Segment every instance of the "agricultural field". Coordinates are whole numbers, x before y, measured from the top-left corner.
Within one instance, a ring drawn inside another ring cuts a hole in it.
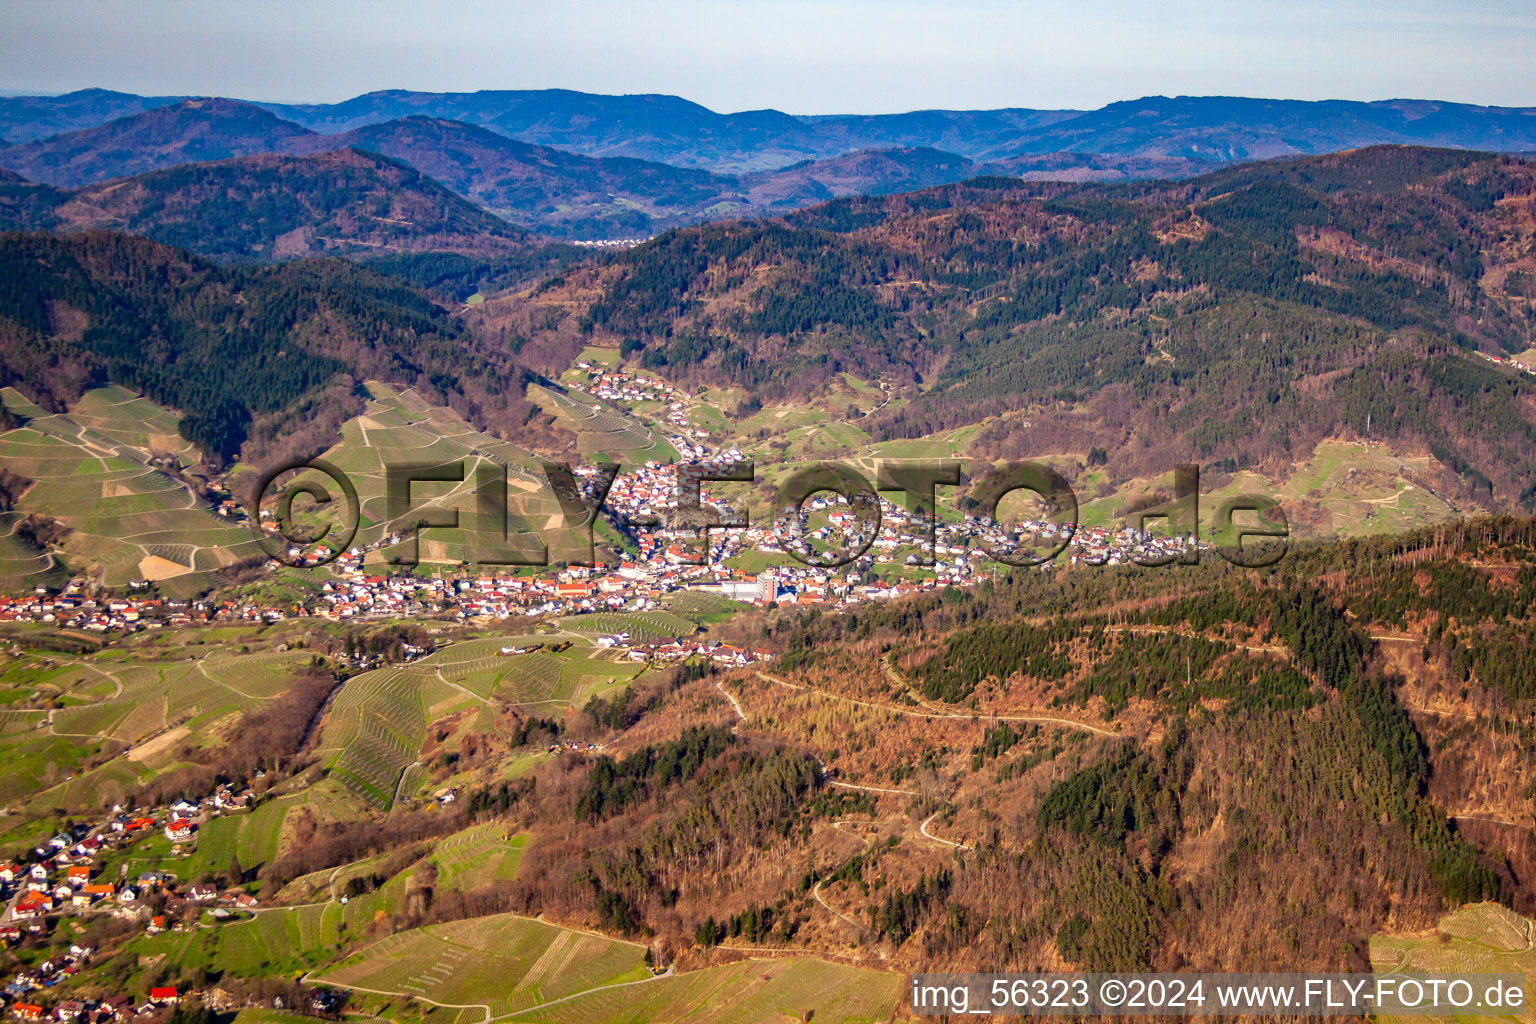
[[[135,785],[171,765],[176,749],[183,741],[216,742],[221,724],[287,690],[289,673],[309,660],[304,651],[240,653],[229,648],[152,647],[104,652],[90,659],[49,651],[18,652],[0,659],[0,746],[8,768],[0,782],[0,803],[25,799],[32,815],[95,808],[115,801]],[[82,773],[81,765],[102,762]]]
[[[138,938],[131,946],[141,957],[167,956],[187,970],[202,967],[212,973],[226,973],[240,977],[299,972],[313,967],[339,954],[350,943],[361,937],[360,926],[348,919],[351,906],[334,902],[296,907],[263,909],[241,919],[216,923],[208,917],[199,928]],[[354,901],[360,905],[376,903],[371,894]]]
[[[417,670],[388,668],[362,674],[346,682],[334,703],[321,738],[320,751],[331,777],[368,805],[387,809],[393,804],[404,770],[414,763],[430,722],[455,709],[473,705],[478,698],[430,674]]]
[[[1370,957],[1374,973],[1404,977],[1475,973],[1521,973],[1528,979],[1526,1012],[1515,1015],[1457,1015],[1457,1021],[1529,1020],[1532,989],[1528,980],[1536,976],[1536,923],[1494,902],[1467,905],[1442,919],[1435,931],[1427,935],[1403,936],[1377,935],[1370,942]],[[1382,1015],[1377,1019],[1397,1024],[1426,1019],[1422,1017]]]
[[[348,680],[334,704],[321,739],[321,752],[332,778],[369,806],[389,808],[401,794],[419,792],[421,781],[411,774],[430,725],[446,716],[463,711],[489,712],[514,706],[541,713],[582,703],[590,696],[628,682],[645,670],[642,664],[619,659],[578,639],[565,651],[540,650],[520,655],[501,655],[502,647],[554,643],[557,638],[544,636],[500,636],[450,645],[410,664],[367,672]]]
[[[495,822],[471,827],[441,840],[430,858],[437,870],[438,884],[446,888],[467,890],[515,878],[523,853],[530,839],[527,834],[508,835],[506,826]]]
[[[695,1024],[759,1024],[770,1021],[884,1022],[894,1020],[904,1007],[905,979],[902,975],[846,966],[807,958],[791,957],[762,960],[748,960],[581,995],[557,1004],[514,1014],[511,1020],[575,1024],[622,1024],[634,1021],[686,1021]]]
[[[1423,483],[1431,468],[1429,458],[1400,458],[1382,446],[1326,439],[1306,458],[1298,462],[1289,478],[1280,484],[1252,471],[1239,471],[1217,486],[1201,483],[1202,530],[1224,500],[1241,495],[1258,495],[1278,499],[1287,512],[1291,532],[1298,537],[1362,536],[1402,532],[1458,517],[1462,513]],[[1086,526],[1110,526],[1132,499],[1159,492],[1172,495],[1172,471],[1158,478],[1123,482],[1112,494],[1094,499],[1097,477],[1086,473],[1077,485],[1081,523]]]
[[[238,864],[241,873],[250,872],[275,859],[279,852],[284,820],[292,808],[306,802],[308,794],[298,794],[265,800],[250,811],[228,814],[208,822],[198,831],[196,860],[197,872],[233,872],[230,866]]]
[[[715,594],[711,594],[700,591],[684,591],[670,597],[667,603],[669,609],[700,624],[711,624],[727,620],[735,614],[749,606]]]
[[[555,416],[560,425],[577,436],[578,449],[585,456],[602,456],[624,464],[648,461],[676,461],[677,451],[637,418],[588,396],[558,391],[537,385],[529,385],[528,399]]]
[[[234,1016],[234,1024],[312,1024],[314,1018],[303,1014],[268,1008],[246,1008],[241,1010]]]
[[[499,1017],[596,988],[648,978],[642,945],[555,926],[513,915],[498,915],[431,926],[393,935],[314,973],[314,981],[383,992],[418,996],[452,1007],[485,1007],[490,1017]]]
[[[9,410],[30,418],[20,427],[0,434],[0,464],[35,481],[18,502],[15,512],[55,517],[73,530],[63,547],[63,559],[75,573],[95,568],[106,585],[121,586],[136,578],[163,582],[169,591],[190,593],[207,586],[211,572],[259,550],[247,529],[217,515],[176,478],[150,464],[153,459],[184,466],[193,460],[190,445],[175,432],[176,415],[118,386],[89,391],[68,413],[51,415],[23,400],[10,388],[0,395]],[[0,575],[18,570],[31,553],[13,541],[0,549]],[[5,525],[8,536],[14,531],[14,521]]]
[[[298,973],[332,960],[365,938],[369,927],[378,919],[399,910],[412,875],[409,870],[400,873],[375,890],[342,900],[335,895],[350,875],[365,873],[373,862],[365,861],[318,873],[316,878],[297,879],[281,893],[282,898],[305,896],[309,901],[285,906],[265,906],[235,919],[222,921],[205,914],[199,927],[188,931],[148,935],[133,940],[131,948],[142,957],[168,956],[186,967],[245,977],[282,973]],[[135,872],[148,865],[190,876],[190,872],[177,870],[175,863],[134,865]],[[186,864],[196,866],[200,856],[195,854]]]
[[[492,705],[572,705],[581,702],[598,689],[633,679],[644,667],[601,650],[579,638],[539,635],[535,636],[499,636],[450,645],[410,665],[406,671],[428,674]],[[502,647],[530,646],[543,643],[543,649],[520,655],[501,655]],[[568,649],[556,652],[549,649],[551,644],[570,642]]]
[[[695,623],[679,615],[663,611],[644,611],[640,612],[602,612],[561,618],[555,621],[561,628],[592,636],[611,635],[628,632],[633,640],[644,642],[689,636],[697,630]]]
[[[450,508],[459,512],[459,527],[426,529],[419,537],[417,555],[421,564],[456,564],[472,557],[486,542],[501,545],[502,522],[481,522],[474,492],[479,474],[506,472],[511,535],[538,533],[557,559],[571,542],[571,527],[534,458],[525,450],[476,430],[450,409],[429,405],[413,391],[369,383],[370,399],[363,413],[342,425],[340,440],[320,456],[348,476],[358,493],[360,518],[354,545],[370,545],[397,528],[387,506],[386,468],[411,464],[464,463],[464,481],[413,483],[411,490],[413,516],[423,508]],[[368,564],[381,566],[402,552],[396,545],[369,552]],[[293,480],[312,480],[334,493],[335,485],[319,473],[300,473]],[[254,470],[234,473],[237,489],[254,484]]]
[[[67,581],[68,574],[51,553],[30,542],[18,533],[25,516],[14,512],[0,512],[0,588],[8,592],[16,592],[40,585],[58,587]]]

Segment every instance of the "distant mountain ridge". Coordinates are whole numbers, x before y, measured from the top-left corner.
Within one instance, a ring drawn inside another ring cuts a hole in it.
[[[11,144],[23,143],[65,132],[91,127],[153,108],[177,103],[189,98],[184,96],[149,97],[97,88],[90,88],[56,96],[22,96],[0,97],[0,138]]]
[[[1536,150],[1536,108],[1493,107],[1428,100],[1308,101],[1234,97],[1143,97],[1087,111],[1014,108],[987,110],[931,110],[879,115],[793,115],[772,109],[722,114],[680,97],[664,95],[611,96],[552,89],[434,93],[384,89],[332,104],[253,103],[288,121],[322,134],[337,134],[414,115],[465,122],[520,141],[595,156],[626,156],[727,173],[758,171],[870,148],[932,147],[982,162],[1019,155],[1061,151],[1228,161],[1323,153],[1378,144],[1410,144],[1501,151]],[[184,101],[186,97],[147,97],[92,88],[56,97],[0,97],[0,135],[18,144]]]
[[[924,146],[949,151],[979,162],[1019,155],[1061,151],[1228,161],[1323,153],[1380,144],[1411,144],[1498,151],[1536,149],[1536,108],[1498,108],[1426,100],[1306,101],[1216,97],[1150,97],[1114,103],[1095,111],[1014,109],[960,111],[929,110],[886,115],[795,116],[772,110],[719,114],[679,97],[651,95],[606,97],[560,90],[439,93],[380,91],[332,105],[263,105],[274,112],[316,131],[337,131],[417,112],[482,126],[516,139],[592,155],[622,155],[731,172],[765,169],[804,159],[820,159],[862,149]]]
[[[1076,177],[1124,177],[1119,162],[1105,158],[1018,158],[983,166],[956,154],[921,146],[865,150],[738,176],[624,157],[594,157],[522,142],[470,124],[417,114],[336,134],[317,134],[259,107],[232,100],[189,100],[0,151],[0,160],[35,186],[0,180],[0,223],[27,228],[126,227],[207,255],[268,258],[308,251],[274,244],[270,203],[280,198],[273,175],[289,175],[288,186],[302,201],[335,213],[345,202],[342,187],[357,190],[351,201],[372,205],[382,193],[377,184],[359,177],[354,163],[328,183],[317,178],[313,164],[267,160],[260,171],[263,218],[243,225],[229,214],[230,203],[257,201],[251,164],[239,171],[227,162],[275,154],[298,157],[343,151],[373,152],[412,168],[426,180],[399,183],[414,190],[440,186],[518,226],[568,238],[648,236],[664,229],[704,221],[787,212],[848,194],[885,194],[958,181],[984,173],[1013,173],[1011,167],[1093,164]],[[338,235],[293,202],[284,202],[289,231],[305,225],[344,245],[375,244],[348,230]],[[121,196],[103,205],[97,200],[130,181],[132,196],[155,195],[152,215],[126,214]],[[1176,176],[1209,168],[1197,161],[1131,159],[1128,163]],[[68,198],[59,188],[82,189],[83,199],[63,211]],[[179,227],[172,228],[163,213],[166,206],[179,209]],[[207,237],[187,233],[200,223],[211,228]],[[167,175],[172,169],[206,168],[194,174]],[[428,218],[427,233],[438,233],[436,213]],[[214,179],[224,182],[225,193],[210,187]],[[496,234],[488,226],[474,234]]]
[[[43,186],[78,188],[171,168],[269,154],[302,156],[348,149],[376,153],[407,165],[461,197],[520,227],[567,239],[643,237],[686,224],[784,213],[846,195],[883,195],[988,176],[1077,182],[1190,177],[1227,164],[1277,156],[1345,151],[1374,144],[1420,144],[1485,151],[1536,151],[1536,108],[1493,108],[1430,101],[1312,102],[1213,97],[1149,97],[1089,111],[1019,109],[798,117],[771,110],[722,115],[672,95],[602,96],[559,90],[435,94],[397,91],[371,93],[337,104],[255,104],[233,99],[145,97],[90,90],[61,97],[0,98],[0,126],[30,141],[0,147],[0,168]],[[1,180],[0,221],[43,228],[58,198]],[[41,138],[34,137],[44,124],[74,124],[114,114],[123,116]],[[229,256],[221,241],[181,238],[177,243],[214,256]],[[275,253],[266,238],[250,247],[268,258]],[[304,179],[306,164],[288,167]]]

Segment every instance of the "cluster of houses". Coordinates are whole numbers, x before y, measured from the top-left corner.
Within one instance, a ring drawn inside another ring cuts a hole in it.
[[[609,401],[646,402],[670,400],[677,390],[674,386],[664,381],[637,375],[627,371],[608,370],[583,361],[577,363],[577,368],[587,372],[587,391],[599,398]]]
[[[130,585],[128,594],[96,597],[87,593],[87,581],[76,577],[60,590],[40,585],[29,594],[0,596],[0,622],[31,622],[96,633],[124,633],[215,622],[277,621],[292,615],[308,613],[296,606],[278,608],[237,600],[187,600],[157,597],[143,591],[146,587]]]
[[[79,825],[71,832],[61,833],[33,851],[31,863],[25,865],[9,862],[0,864],[0,890],[10,902],[0,932],[0,940],[12,941],[20,937],[20,927],[64,908],[85,909],[101,904],[117,907],[129,907],[140,899],[140,889],[131,884],[120,885],[95,878],[97,861],[107,852],[154,829],[155,819],[145,816],[117,816],[106,830]],[[28,932],[41,930],[27,926]]]
[[[160,1007],[172,1004],[178,999],[174,988],[155,989],[159,996],[137,1004],[127,996],[116,996],[106,999],[68,999],[45,1005],[38,994],[69,980],[82,971],[95,951],[92,947],[74,944],[65,951],[55,951],[44,960],[15,972],[4,985],[3,994],[10,1017],[25,1021],[40,1021],[44,1020],[82,1024],[105,1024],[129,1020],[142,1013],[147,1015]]]
[[[76,824],[32,850],[21,862],[0,862],[0,898],[5,902],[0,917],[0,948],[12,947],[32,936],[47,936],[52,922],[64,915],[103,914],[140,922],[148,933],[184,927],[176,922],[194,913],[194,908],[213,904],[215,914],[256,907],[258,899],[240,888],[221,892],[214,884],[183,884],[166,872],[146,869],[133,876],[103,870],[112,854],[150,836],[163,834],[173,845],[189,843],[208,816],[247,809],[255,799],[251,791],[220,785],[209,798],[182,801],[146,812],[129,812],[118,806],[104,821]],[[175,988],[151,988],[148,999],[136,1003],[126,997],[103,1000],[48,1000],[45,994],[79,974],[94,950],[71,944],[67,953],[51,948],[45,959],[22,968],[0,986],[0,999],[11,1018],[99,1024],[158,1014],[178,999]]]
[[[1074,564],[1119,564],[1133,560],[1151,561],[1197,547],[1191,538],[1143,534],[1131,529],[1082,528],[1067,532],[1048,522],[1025,522],[1005,527],[978,516],[936,523],[931,546],[924,522],[900,506],[882,498],[879,530],[864,533],[841,497],[817,496],[804,505],[804,514],[823,513],[818,526],[802,521],[708,531],[707,553],[694,534],[655,527],[631,528],[639,554],[616,565],[572,566],[535,576],[498,572],[426,577],[404,572],[383,573],[364,568],[363,552],[355,549],[336,562],[317,596],[306,603],[275,607],[248,600],[193,601],[127,596],[96,600],[82,594],[79,580],[52,596],[45,587],[23,597],[0,597],[0,621],[30,621],[96,631],[132,631],[198,623],[269,622],[291,617],[318,616],[338,620],[452,615],[462,621],[656,608],[668,594],[697,589],[753,604],[844,604],[893,598],[934,587],[967,585],[986,577],[996,565],[987,551],[1007,550],[1032,537],[1047,545],[1065,536],[1068,561]],[[664,512],[675,503],[676,466],[649,463],[615,481],[605,507],[620,524]],[[787,548],[820,550],[829,543],[857,549],[869,541],[866,553],[848,565],[832,568],[805,565],[785,556],[771,570],[752,574],[731,565],[748,551],[783,557]],[[896,574],[881,572],[881,563],[904,565],[908,571]]]
[[[97,598],[86,593],[86,580],[74,579],[57,592],[45,586],[37,586],[30,594],[0,595],[0,622],[35,622],[94,632],[125,631],[161,626],[173,615],[184,615],[188,622],[192,621],[187,602],[172,602],[145,595]]]
[[[1496,364],[1509,366],[1522,372],[1528,374],[1536,375],[1536,368],[1532,367],[1523,361],[1512,356],[1489,355],[1485,353],[1479,352],[1477,354]]]
[[[55,952],[34,966],[17,971],[4,986],[3,993],[9,1016],[22,1021],[57,1021],[63,1024],[107,1024],[156,1015],[180,1001],[176,986],[152,987],[144,1000],[136,1001],[124,995],[95,999],[65,999],[49,1005],[36,1001],[39,993],[62,983],[82,971],[95,951],[91,946],[71,945],[67,952]]]
[[[255,906],[255,900],[240,889],[221,895],[211,886],[193,885],[180,892],[174,879],[160,871],[144,871],[131,880],[124,876],[111,881],[97,876],[101,860],[113,851],[158,832],[172,844],[172,854],[194,839],[200,824],[208,815],[247,809],[255,798],[249,789],[238,792],[222,784],[208,800],[182,800],[156,813],[124,813],[120,808],[104,821],[94,825],[78,824],[34,849],[27,863],[0,862],[0,896],[8,902],[0,926],[0,942],[23,938],[22,932],[39,932],[29,924],[66,909],[77,911],[108,908],[119,917],[142,917],[138,903],[152,890],[168,895],[167,907],[178,901],[194,903],[218,899],[239,907]]]
[[[46,1005],[37,1001],[38,993],[61,983],[82,970],[94,952],[90,946],[71,945],[67,953],[55,953],[34,967],[18,971],[4,987],[8,1016],[21,1021],[56,1021],[62,1024],[119,1024],[126,1021],[159,1016],[179,1002],[181,997],[176,986],[151,987],[145,999],[136,1001],[124,995],[87,999],[66,999]]]

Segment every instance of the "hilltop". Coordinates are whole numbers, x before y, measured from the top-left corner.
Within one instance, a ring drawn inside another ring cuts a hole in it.
[[[62,133],[91,127],[157,107],[178,103],[188,98],[168,96],[150,97],[99,88],[89,88],[55,96],[16,96],[0,98],[0,137],[12,143],[21,143]]]
[[[44,227],[64,233],[107,228],[126,231],[217,258],[289,258],[320,253],[347,255],[433,250],[500,254],[529,248],[526,233],[463,199],[409,167],[375,155],[348,149],[303,157],[266,155],[180,166],[63,193],[50,189],[35,200],[47,213],[32,212],[26,227]],[[23,197],[19,188],[7,193],[17,201]]]
[[[65,188],[182,164],[281,151],[312,132],[254,105],[227,99],[193,99],[158,107],[87,128],[0,149],[0,165],[31,179]]]
[[[519,224],[576,237],[650,235],[654,230],[698,220],[715,204],[730,203],[733,181],[706,172],[633,159],[600,159],[520,142],[472,125],[417,115],[312,140],[309,145],[342,145],[379,153],[404,162],[481,206]]]

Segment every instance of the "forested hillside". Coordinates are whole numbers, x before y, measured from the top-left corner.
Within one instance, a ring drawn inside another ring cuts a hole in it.
[[[1346,433],[1432,454],[1446,470],[1445,485],[1473,501],[1513,508],[1536,497],[1529,377],[1480,357],[1519,354],[1536,343],[1532,298],[1536,296],[1536,167],[1527,162],[1460,151],[1388,148],[1233,168],[1183,182],[1076,186],[990,178],[898,196],[841,199],[773,222],[714,225],[678,231],[528,295],[488,304],[486,322],[532,333],[534,347],[579,338],[624,345],[649,367],[684,380],[744,386],[763,399],[804,398],[842,370],[897,383],[905,395],[861,426],[885,437],[914,437],[996,416],[972,451],[1008,458],[1104,448],[1114,477],[1164,471],[1172,460],[1283,471],[1321,438]]]
[[[504,352],[486,348],[430,300],[410,286],[338,259],[305,259],[275,266],[221,269],[176,249],[114,232],[61,236],[0,234],[0,384],[13,385],[47,409],[59,410],[93,384],[120,381],[183,413],[180,430],[215,460],[292,451],[312,453],[329,445],[340,422],[361,410],[360,383],[369,377],[411,384],[483,425],[515,437],[537,419],[523,392],[530,374]]]
[[[234,100],[209,98],[185,100],[62,134],[0,149],[0,164],[30,179],[65,188],[187,163],[282,151],[295,141],[313,133],[256,106]]]
[[[699,957],[716,945],[858,951],[907,969],[1368,970],[1367,945],[1374,932],[1428,928],[1447,908],[1491,898],[1527,911],[1535,898],[1536,852],[1529,835],[1531,695],[1514,648],[1530,639],[1533,539],[1530,520],[1490,520],[1395,538],[1308,546],[1266,571],[1235,570],[1219,561],[1155,572],[1131,567],[1016,574],[989,586],[836,612],[793,608],[728,629],[781,655],[768,669],[676,674],[588,703],[578,729],[599,729],[609,751],[592,762],[565,757],[469,808],[535,832],[518,880],[427,911],[425,919],[508,910],[582,921],[618,934],[655,934],[669,951]],[[303,871],[327,865],[297,853]]]
[[[658,229],[698,220],[703,211],[720,202],[739,209],[734,180],[703,171],[626,158],[600,159],[524,143],[463,123],[415,116],[312,140],[311,145],[355,147],[401,160],[483,207],[520,224],[575,238],[645,236]]]
[[[257,156],[177,167],[65,193],[39,185],[31,198],[15,184],[7,188],[10,227],[45,228],[63,232],[108,228],[134,233],[218,259],[277,259],[321,253],[348,255],[430,250],[493,254],[530,248],[526,233],[461,198],[406,165],[355,150],[342,150],[309,157]]]

